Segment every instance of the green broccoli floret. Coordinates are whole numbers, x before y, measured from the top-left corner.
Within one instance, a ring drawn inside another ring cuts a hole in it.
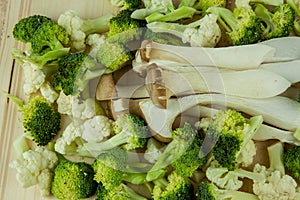
[[[290,171],[292,176],[297,179],[300,179],[300,146],[294,146],[286,151],[283,155],[283,162],[286,169]]]
[[[137,116],[133,114],[123,114],[118,116],[118,118],[113,123],[113,128],[115,135],[109,139],[103,142],[99,143],[93,143],[89,142],[84,144],[83,148],[84,148],[91,152],[91,154],[97,156],[102,152],[119,146],[126,150],[130,150],[144,147],[146,143],[149,132],[147,126],[145,126],[144,120]]]
[[[171,199],[182,200],[190,200],[194,199],[194,188],[192,184],[188,180],[174,172],[173,172],[166,178],[160,178],[153,181],[154,185],[154,187],[152,193],[152,199],[155,200],[167,200]]]
[[[212,143],[216,142],[212,150],[212,153],[215,158],[222,167],[226,167],[230,170],[234,170],[239,163],[237,161],[238,156],[242,151],[243,149],[251,139],[261,125],[263,121],[262,116],[257,116],[253,117],[248,120],[240,113],[234,110],[230,110],[223,111],[219,111],[214,117],[211,123],[205,132],[206,136],[207,137],[218,141],[209,141]]]
[[[96,193],[96,200],[137,200],[147,200],[146,198],[138,194],[132,189],[126,185],[124,184],[119,185],[118,187],[114,187],[113,189],[109,190],[108,190],[101,184],[99,184]]]
[[[133,11],[141,7],[143,3],[142,4],[142,0],[111,0],[111,4],[116,7],[121,7],[122,10],[129,10]]]
[[[242,45],[255,43],[261,39],[263,31],[262,32],[262,27],[260,19],[256,15],[254,11],[250,8],[245,7],[235,8],[233,12],[226,8],[220,7],[212,7],[207,10],[208,13],[212,13],[218,16],[219,23],[223,26],[226,31],[227,36],[232,45]]]
[[[81,199],[90,197],[95,194],[97,187],[97,182],[93,180],[94,175],[94,171],[91,165],[84,162],[74,162],[64,159],[59,161],[59,163],[55,169],[51,192],[58,199]]]
[[[150,181],[157,179],[157,172],[165,168],[173,163],[179,159],[185,160],[184,156],[188,155],[192,157],[194,156],[194,149],[192,149],[194,145],[198,148],[198,144],[201,141],[196,141],[200,138],[196,137],[197,133],[191,126],[191,125],[185,122],[184,126],[176,129],[172,132],[172,136],[173,140],[169,143],[157,161],[149,171],[147,175],[147,180]],[[205,161],[198,157],[199,151],[193,163],[192,162],[190,167],[188,162],[186,165],[187,171],[185,171],[182,168],[183,163],[180,164],[179,162],[175,163],[175,166],[180,173],[190,177],[191,169],[201,165]],[[194,142],[195,138],[197,140]],[[187,158],[190,159],[192,158]]]
[[[117,16],[111,18],[109,22],[109,25],[108,40],[112,42],[118,42],[124,45],[130,41],[136,40],[140,40],[141,37],[143,33],[143,29],[142,28],[144,25],[143,21],[134,19],[130,17],[131,13],[133,13],[129,10],[121,10],[117,15]]]
[[[16,24],[15,25],[13,29],[13,35],[15,39],[25,43],[31,42],[30,41],[36,31],[43,23],[47,21],[51,21],[51,19],[45,16],[39,15],[33,15],[22,19]]]
[[[186,131],[190,132],[192,134],[190,135],[195,135],[195,136],[191,144],[181,156],[171,164],[171,165],[176,173],[184,177],[192,177],[194,172],[200,167],[207,163],[207,157],[200,157],[199,154],[203,141],[200,136],[195,129],[190,126],[191,125],[186,124],[185,127]]]
[[[31,39],[30,38],[31,47],[31,51],[34,53],[43,55],[44,54],[48,52],[65,48],[65,46],[68,46],[69,41],[69,37],[68,33],[63,27],[52,21],[45,21],[34,33]]]
[[[135,184],[142,184],[146,182],[146,173],[139,172],[138,170],[135,171],[131,169],[130,165],[127,163],[128,155],[125,150],[118,147],[115,147],[98,155],[97,159],[93,162],[93,168],[95,173],[94,180],[99,183],[103,184],[106,189],[109,190],[113,189],[114,187],[118,187],[123,181]]]
[[[264,27],[264,31],[261,38],[265,40],[278,37],[284,37],[289,36],[289,35],[293,28],[295,17],[295,13],[293,9],[287,4],[282,4],[279,6],[275,7],[275,9],[271,12],[264,6],[262,4],[258,4],[257,6],[256,4],[255,11],[256,15],[260,18]]]
[[[206,181],[200,183],[196,192],[196,199],[199,200],[217,200],[236,199],[241,199],[254,200],[258,200],[258,197],[255,195],[248,193],[239,191],[231,190],[223,190],[218,188],[214,185],[213,184]]]
[[[131,62],[134,58],[134,53],[128,49],[125,45],[119,43],[113,42],[110,42],[103,44],[98,51],[96,55],[97,61],[102,64],[105,65],[108,71],[113,72],[117,70],[122,68],[128,64],[132,63]]]
[[[205,12],[208,8],[216,6],[220,7],[224,7],[225,9],[227,2],[227,0],[211,0],[207,1],[199,0],[193,7],[199,10],[200,10],[205,13]]]
[[[63,92],[67,95],[75,95],[84,90],[89,80],[100,76],[105,72],[105,68],[96,68],[96,61],[85,53],[83,52],[79,52],[77,53],[67,54],[61,58],[58,62],[58,72],[54,76],[52,84],[55,89]]]
[[[19,108],[19,110],[22,114],[22,123],[26,133],[28,133],[32,138],[32,139],[37,145],[42,146],[47,145],[57,134],[60,129],[60,121],[61,117],[55,107],[44,98],[40,96],[36,96],[29,100],[28,104],[24,104],[22,100],[12,95],[5,93],[9,99],[11,99]]]

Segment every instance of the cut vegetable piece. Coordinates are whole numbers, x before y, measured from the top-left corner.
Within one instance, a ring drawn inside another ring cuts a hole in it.
[[[289,36],[291,37],[286,37],[276,38],[264,41],[259,44],[261,44],[266,45],[270,47],[275,48],[275,52],[273,56],[271,57],[265,57],[267,58],[263,61],[266,62],[278,62],[287,61],[296,60],[300,58],[300,37],[294,36]]]
[[[169,99],[167,102],[167,109],[162,109],[155,106],[150,99],[144,100],[139,103],[140,108],[149,127],[152,131],[166,138],[171,138],[171,133],[172,125],[176,117],[182,112],[199,104],[206,105],[217,105],[231,108],[243,112],[252,116],[262,115],[265,122],[270,124],[276,127],[292,131],[295,131],[300,125],[300,104],[297,102],[288,98],[279,96],[263,99],[258,99],[244,98],[219,94],[200,94],[198,95],[192,95],[174,99]]]
[[[263,64],[259,67],[262,69],[266,69],[265,70],[271,71],[285,78],[291,82],[292,83],[296,83],[300,81],[300,60],[293,60],[295,61],[283,62],[269,63]]]
[[[246,45],[215,48],[191,47],[177,46],[162,44],[145,40],[142,43],[141,48],[138,52],[143,60],[151,63],[158,60],[163,60],[175,62],[182,64],[197,66],[214,66],[239,70],[246,69],[256,68],[263,62],[273,56],[275,49],[269,46],[261,44],[256,44]],[[136,61],[136,67],[138,64]]]

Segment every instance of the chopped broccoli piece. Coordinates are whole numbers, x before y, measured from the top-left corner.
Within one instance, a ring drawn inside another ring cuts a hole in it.
[[[142,0],[111,0],[111,4],[116,7],[121,7],[122,10],[131,10],[133,11],[141,7],[143,3],[142,4]]]
[[[192,184],[188,180],[174,172],[172,172],[169,176],[168,174],[167,181],[164,177],[162,178],[157,179],[153,181],[154,185],[155,185],[153,190],[152,195],[153,200],[166,200],[170,199],[183,200],[192,200],[194,197],[194,188]]]
[[[62,91],[67,95],[75,95],[84,90],[89,80],[98,77],[104,73],[106,69],[102,68],[97,69],[95,60],[87,55],[86,53],[82,52],[77,52],[79,53],[68,54],[64,56],[59,60],[58,65],[58,71],[55,75],[52,83],[53,87],[57,90]]]
[[[91,154],[96,156],[102,152],[113,148],[119,146],[126,150],[130,150],[144,147],[147,141],[148,133],[148,129],[143,120],[139,117],[133,114],[123,114],[118,116],[118,118],[113,123],[113,127],[115,135],[109,139],[103,142],[99,143],[95,143],[89,142],[84,144],[84,148],[91,152]]]
[[[131,13],[133,13],[129,10],[123,10],[119,12],[117,16],[111,18],[109,22],[109,25],[108,40],[112,42],[118,42],[125,45],[127,42],[135,40],[140,40],[141,37],[143,33],[143,29],[142,28],[144,25],[143,21],[134,19],[130,17]]]
[[[22,114],[22,123],[26,133],[29,133],[33,140],[37,145],[42,146],[47,145],[57,134],[60,129],[60,121],[61,117],[53,105],[44,98],[40,96],[36,96],[30,99],[30,100],[25,106],[22,100],[12,95],[5,93],[9,99],[10,99],[18,106],[20,111]]]
[[[227,2],[227,0],[213,0],[205,1],[201,0],[197,2],[193,7],[200,10],[205,13],[208,8],[216,6],[220,7],[224,7],[225,9]]]
[[[31,51],[34,53],[41,54],[41,55],[51,51],[62,49],[66,46],[68,46],[69,40],[68,32],[62,27],[55,22],[51,21],[45,21],[34,33],[31,39],[30,38],[31,47]]]
[[[94,171],[91,165],[84,162],[73,162],[65,159],[59,161],[59,163],[55,169],[54,174],[51,191],[54,196],[59,199],[81,199],[90,197],[95,194],[97,187],[97,182],[93,180],[94,175]]]
[[[25,43],[31,42],[30,41],[36,31],[43,23],[47,21],[51,21],[51,19],[45,16],[39,15],[33,15],[22,19],[16,24],[15,25],[13,29],[13,35],[15,39]]]
[[[262,37],[265,40],[278,37],[282,37],[289,36],[289,35],[293,28],[295,17],[295,13],[293,9],[287,4],[282,4],[279,6],[275,7],[275,9],[271,12],[264,6],[262,4],[258,4],[257,6],[256,4],[255,11],[256,15],[260,18],[264,27]]]
[[[112,42],[108,42],[108,43],[103,44],[98,51],[96,55],[98,62],[106,66],[107,70],[111,72],[113,72],[117,70],[122,68],[131,62],[134,58],[134,53],[127,48],[123,45],[119,43]]]
[[[213,146],[212,152],[215,158],[222,167],[226,167],[230,170],[234,170],[239,163],[237,161],[238,156],[246,145],[251,139],[258,129],[262,123],[263,120],[261,116],[257,116],[253,117],[248,120],[240,113],[234,110],[229,110],[223,111],[219,111],[214,117],[211,123],[205,132],[206,136],[207,137],[218,141],[210,141],[211,143],[216,142],[214,148]]]
[[[194,156],[194,149],[191,148],[195,145],[198,149],[198,144],[201,141],[196,141],[200,138],[196,137],[197,132],[192,128],[190,124],[186,123],[185,122],[184,126],[176,129],[172,132],[172,136],[173,140],[169,143],[157,161],[149,171],[147,175],[147,180],[150,181],[157,179],[158,171],[163,169],[170,165],[179,159],[181,160],[185,160],[184,156]],[[204,160],[197,157],[199,154],[199,150],[194,163],[191,163],[191,166],[185,166],[187,171],[182,168],[184,164],[176,163],[175,162],[175,166],[180,173],[186,176],[190,176],[190,172],[191,168],[194,168],[203,164]],[[193,145],[193,141],[197,139]]]
[[[98,186],[96,193],[96,200],[111,200],[115,199],[120,200],[129,200],[127,199],[134,200],[146,200],[146,198],[138,194],[132,189],[128,186],[124,184],[122,184],[110,190],[107,189],[100,183]]]
[[[99,183],[103,184],[106,189],[110,190],[121,185],[123,181],[128,182],[135,184],[142,184],[146,182],[146,173],[139,172],[138,170],[131,170],[130,165],[126,163],[128,159],[128,155],[126,151],[118,147],[115,147],[98,155],[97,159],[93,162],[93,168],[95,172],[94,180],[95,180]]]
[[[208,13],[212,13],[218,16],[219,23],[223,26],[226,31],[227,36],[230,42],[234,45],[240,45],[251,44],[256,42],[260,40],[262,36],[262,26],[260,20],[256,15],[254,11],[250,8],[242,7],[233,9],[233,12],[226,8],[220,7],[212,7],[207,10]]]
[[[283,162],[286,169],[290,171],[292,176],[297,179],[300,180],[300,146],[294,146],[286,151],[283,155]]]
[[[225,190],[219,189],[214,185],[213,184],[206,181],[199,183],[198,189],[196,193],[196,199],[199,200],[217,200],[236,199],[241,199],[254,200],[258,200],[258,197],[255,195],[248,193],[239,191],[231,190]]]
[[[194,8],[186,6],[182,6],[178,8],[171,10],[171,11],[164,14],[160,12],[154,12],[145,18],[147,22],[148,23],[156,21],[167,22],[174,22],[182,19],[191,18],[196,14],[199,14],[200,12]]]
[[[197,134],[197,131],[190,126],[189,125],[185,125],[186,126],[185,128],[191,130],[187,130],[192,134],[190,135],[195,135],[195,136],[191,144],[181,156],[171,164],[171,165],[176,173],[184,177],[192,177],[193,174],[198,168],[203,166],[207,161],[207,157],[200,157],[199,154],[203,140],[201,139],[199,134]]]

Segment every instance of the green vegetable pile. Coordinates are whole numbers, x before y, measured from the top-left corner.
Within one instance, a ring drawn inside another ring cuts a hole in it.
[[[16,40],[29,46],[26,50],[12,49],[12,54],[22,67],[24,76],[23,90],[26,97],[25,101],[5,92],[6,96],[17,105],[21,114],[24,133],[13,143],[19,157],[9,165],[17,171],[16,178],[22,187],[38,186],[43,197],[54,197],[58,199],[75,199],[166,200],[284,199],[293,200],[300,199],[300,88],[300,24],[300,0],[237,0],[233,2],[224,0],[184,0],[180,1],[164,0],[111,0],[111,4],[119,9],[117,13],[104,15],[94,19],[82,19],[76,11],[69,10],[59,16],[57,21],[43,15],[33,15],[22,19],[15,24],[12,34]],[[263,156],[258,147],[267,153]]]

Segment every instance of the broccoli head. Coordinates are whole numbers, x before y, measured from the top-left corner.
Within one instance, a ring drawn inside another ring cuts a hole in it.
[[[282,4],[274,8],[273,12],[271,12],[265,7],[261,4],[257,4],[255,10],[256,15],[260,18],[264,27],[264,31],[262,37],[265,40],[278,37],[285,37],[289,35],[293,28],[295,17],[295,12],[292,8],[292,7],[287,4]]]
[[[294,146],[286,151],[283,155],[283,162],[285,167],[290,171],[292,176],[297,179],[300,179],[300,146]]]
[[[94,175],[94,171],[91,165],[84,162],[74,162],[67,160],[62,160],[57,166],[54,172],[54,176],[51,190],[54,196],[59,199],[80,199],[87,198],[95,194],[97,187],[97,183],[93,179]]]
[[[207,157],[200,157],[199,154],[203,141],[200,137],[200,136],[195,129],[193,129],[190,125],[186,125],[185,128],[190,130],[187,131],[191,133],[191,135],[195,135],[195,136],[191,144],[181,156],[171,164],[171,165],[176,173],[184,177],[192,177],[193,173],[200,167],[207,163]]]
[[[146,182],[145,177],[146,179],[146,174],[135,171],[129,170],[129,166],[126,162],[128,158],[128,155],[126,151],[118,147],[116,147],[98,155],[97,159],[94,161],[93,166],[95,173],[94,179],[99,183],[103,184],[103,185],[107,190],[111,190],[116,187],[120,186],[124,182],[129,182],[135,184],[141,184]]]
[[[24,104],[22,100],[8,93],[4,92],[4,94],[18,106],[19,110],[22,114],[22,122],[25,132],[29,134],[38,146],[43,146],[48,144],[57,134],[60,128],[60,121],[61,117],[56,108],[43,97],[41,96],[36,96],[30,99],[28,103]]]
[[[59,50],[57,49],[62,49],[69,44],[69,36],[67,31],[62,27],[55,22],[51,21],[46,21],[35,31],[30,40],[31,46],[31,51],[34,53],[40,54],[44,54],[50,51]]]
[[[102,64],[105,65],[108,71],[113,72],[119,69],[120,69],[130,63],[134,58],[134,53],[128,49],[125,45],[119,43],[113,42],[109,42],[104,44],[103,44],[98,51],[96,57],[97,57],[97,61]]]
[[[58,71],[55,75],[52,83],[53,87],[57,90],[62,91],[67,95],[74,95],[84,90],[88,82],[88,81],[101,75],[104,73],[105,69],[101,68],[96,70],[96,64],[95,60],[82,51],[77,53],[67,54],[60,59],[58,63]]]
[[[218,16],[219,23],[223,26],[226,31],[227,36],[230,42],[234,45],[240,45],[251,44],[256,42],[260,40],[262,36],[262,26],[260,20],[255,13],[251,8],[241,7],[235,8],[232,13],[229,9],[221,7],[210,7],[207,11],[208,13],[212,13]]]
[[[142,21],[131,18],[131,15],[132,11],[128,10],[121,10],[117,15],[117,16],[111,18],[109,22],[109,26],[108,39],[112,42],[118,42],[124,44],[125,44],[130,41],[136,40],[140,40],[141,37],[143,33],[143,29],[141,28],[145,25],[142,22]]]
[[[15,25],[13,29],[13,35],[15,39],[25,43],[31,42],[30,41],[36,31],[43,23],[47,21],[51,21],[51,19],[45,16],[39,15],[33,15],[22,19],[16,24]]]
[[[213,148],[212,152],[215,158],[222,167],[226,167],[230,170],[234,170],[239,163],[237,161],[238,156],[243,149],[250,140],[262,123],[262,116],[255,116],[248,120],[237,111],[229,109],[225,111],[219,111],[214,117],[211,123],[208,127],[205,133],[207,137],[218,141],[209,141],[212,142],[216,142]]]
[[[144,147],[147,141],[148,133],[149,132],[147,126],[145,126],[144,120],[137,116],[133,114],[123,114],[118,116],[118,118],[113,123],[113,127],[115,135],[103,142],[99,143],[95,143],[89,142],[84,144],[83,148],[87,149],[93,155],[96,157],[102,152],[113,148],[118,146],[126,150],[130,150]]]
[[[192,184],[188,180],[174,172],[173,172],[166,178],[160,178],[153,181],[154,185],[153,191],[152,194],[152,199],[155,200],[166,200],[170,199],[183,200],[192,200],[194,196],[194,188]]]

